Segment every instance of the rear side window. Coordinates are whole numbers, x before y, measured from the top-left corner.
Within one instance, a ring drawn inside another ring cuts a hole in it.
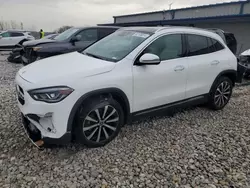
[[[22,33],[15,32],[11,32],[11,37],[17,37],[24,36],[24,34]]]
[[[218,41],[214,39],[210,39],[212,44],[214,47],[214,51],[213,52],[222,50],[223,48],[224,50],[224,46]]]
[[[187,37],[188,51],[188,56],[192,56],[201,55],[205,54],[210,53],[210,50],[209,50],[207,37],[203,36],[197,35],[188,34]]]

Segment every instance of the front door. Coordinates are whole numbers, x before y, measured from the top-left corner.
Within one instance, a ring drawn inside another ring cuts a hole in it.
[[[188,66],[186,57],[183,57],[183,51],[182,40],[183,38],[181,34],[171,34],[162,36],[157,39],[148,46],[137,59],[137,60],[145,53],[151,53],[156,55],[160,57],[161,61],[160,65],[153,65],[133,66],[134,92],[134,107],[133,111],[135,112],[159,106],[179,101],[185,99],[185,95],[186,85]]]
[[[78,35],[80,36],[80,40],[75,43],[75,47],[77,50],[80,49],[84,49],[86,48],[98,40],[98,32],[96,28],[92,28],[94,29],[86,29],[77,34]]]

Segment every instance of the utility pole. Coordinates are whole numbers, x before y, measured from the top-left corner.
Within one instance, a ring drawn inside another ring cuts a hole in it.
[[[171,10],[171,9],[173,2],[169,4],[169,10]]]

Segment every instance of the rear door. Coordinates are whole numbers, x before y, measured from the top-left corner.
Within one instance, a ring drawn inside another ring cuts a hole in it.
[[[221,71],[221,62],[223,54],[219,51],[225,48],[217,41],[213,39],[213,43],[211,38],[195,34],[186,34],[186,42],[188,50],[188,63],[189,69],[188,74],[186,94],[187,98],[189,98],[209,93],[212,84],[217,76]],[[214,49],[216,44],[218,46],[218,50]]]
[[[24,34],[19,32],[10,32],[10,37],[11,35],[10,40],[12,46],[13,46],[17,44],[22,40],[25,38]]]

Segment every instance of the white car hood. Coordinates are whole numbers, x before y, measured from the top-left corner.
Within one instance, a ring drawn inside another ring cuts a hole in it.
[[[22,78],[31,83],[53,82],[57,80],[66,80],[73,77],[85,77],[99,74],[111,71],[115,67],[115,63],[98,59],[81,54],[77,52],[72,52],[74,53],[70,53],[43,59],[35,62],[27,66],[26,66],[19,70],[19,74]]]

